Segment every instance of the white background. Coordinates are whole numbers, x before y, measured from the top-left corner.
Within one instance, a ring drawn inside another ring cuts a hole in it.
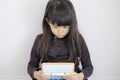
[[[30,52],[36,35],[42,32],[41,28],[41,24],[44,12],[45,7],[47,2],[47,0],[0,0],[0,80],[31,80],[28,74],[27,73],[27,64],[29,60]],[[88,79],[91,80],[120,80],[120,41],[120,35],[119,37],[120,31],[120,0],[70,0],[72,1],[75,8],[79,26],[79,29],[85,39],[89,49],[92,61],[94,67],[94,71],[93,75]]]

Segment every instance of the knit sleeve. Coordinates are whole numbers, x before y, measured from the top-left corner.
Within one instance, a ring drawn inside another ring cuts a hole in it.
[[[40,70],[39,65],[40,67],[39,63],[41,59],[38,55],[36,50],[38,43],[38,42],[41,37],[41,35],[38,35],[36,38],[32,47],[30,58],[30,59],[28,63],[27,71],[30,76],[34,79],[33,73],[35,72],[33,71],[37,71]]]
[[[83,37],[81,35],[81,58],[82,70],[81,70],[84,74],[84,80],[88,78],[88,77],[92,75],[93,71],[93,66],[90,58],[90,54],[87,46],[85,41]]]

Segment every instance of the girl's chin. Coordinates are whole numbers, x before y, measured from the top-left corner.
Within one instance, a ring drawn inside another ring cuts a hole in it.
[[[59,38],[64,38],[64,36],[59,36],[61,35],[55,37]]]

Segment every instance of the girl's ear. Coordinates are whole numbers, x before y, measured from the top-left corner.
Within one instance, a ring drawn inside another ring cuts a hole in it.
[[[47,18],[45,18],[46,21],[49,25],[49,22]]]
[[[49,26],[50,26],[50,23],[46,17],[45,19]]]

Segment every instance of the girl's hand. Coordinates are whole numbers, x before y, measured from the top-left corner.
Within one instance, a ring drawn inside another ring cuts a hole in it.
[[[83,80],[84,79],[84,75],[81,71],[81,73],[72,72],[74,73],[67,73],[65,76],[65,80]]]
[[[49,76],[47,75],[43,72],[41,71],[43,70],[38,70],[40,71],[35,71],[34,74],[34,78],[38,80],[49,80]]]

